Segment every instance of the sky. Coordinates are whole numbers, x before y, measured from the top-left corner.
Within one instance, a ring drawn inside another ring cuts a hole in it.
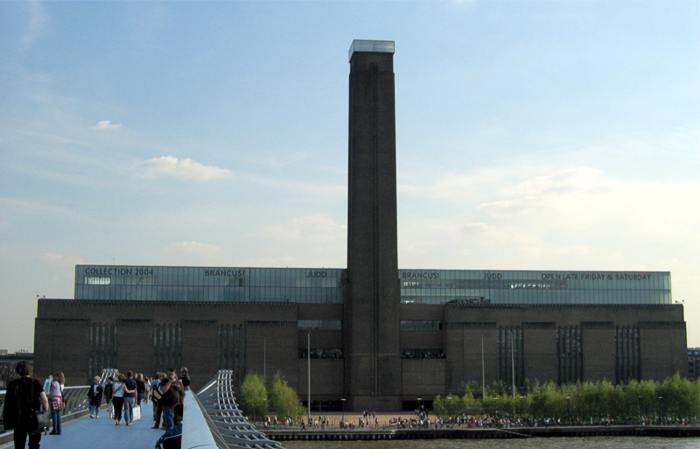
[[[397,2],[0,2],[0,349],[32,349],[37,297],[73,298],[74,264],[136,264],[204,266],[346,267],[348,46],[354,38],[395,40],[399,268],[574,270],[671,270],[674,301],[684,302],[689,345],[700,347],[700,1],[467,1]]]

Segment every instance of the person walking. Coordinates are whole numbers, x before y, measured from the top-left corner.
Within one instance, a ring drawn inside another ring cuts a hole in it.
[[[184,389],[181,383],[180,383],[174,370],[170,369],[165,377],[161,382],[159,388],[162,396],[158,403],[162,409],[163,419],[166,429],[166,435],[170,435],[178,433],[176,426],[176,410],[181,403]]]
[[[93,380],[93,385],[89,389],[87,395],[89,399],[89,414],[90,418],[97,419],[99,416],[99,410],[101,405],[103,393],[103,388],[100,384],[100,376],[95,376]]]
[[[115,425],[119,425],[122,418],[122,410],[124,402],[124,383],[123,385],[124,375],[119,374],[112,384],[112,401],[114,408],[114,417]]]
[[[148,405],[150,400],[152,379],[145,375],[143,375],[144,387],[144,394],[143,401],[145,405]]]
[[[140,406],[142,401],[144,401],[146,389],[146,384],[142,373],[138,373],[135,378],[136,382],[136,388],[137,392],[136,401],[136,406]]]
[[[124,418],[126,426],[130,426],[133,421],[133,410],[135,406],[137,391],[137,383],[134,377],[133,371],[129,370],[127,373],[127,377],[124,383]]]
[[[44,381],[43,388],[45,394],[49,394],[46,392],[50,392],[52,381],[53,383],[53,375],[51,374],[50,373]]]
[[[165,377],[165,374],[162,372],[157,372],[151,384],[151,399],[153,406],[153,418],[154,422],[153,429],[159,429],[161,424],[162,408],[159,402],[162,396],[159,387],[162,381]]]
[[[113,392],[112,388],[113,380],[114,380],[112,376],[109,376],[103,387],[103,393],[105,402],[108,406],[109,412],[109,418],[114,420],[114,409],[112,401],[112,392]]]
[[[64,408],[63,394],[65,383],[65,377],[63,372],[58,372],[54,375],[54,379],[51,385],[51,389],[50,393],[51,399],[51,415],[53,426],[52,430],[49,434],[54,435],[61,435],[61,415]]]
[[[38,449],[41,438],[41,430],[37,416],[37,412],[49,409],[48,399],[40,381],[31,377],[26,362],[20,360],[15,367],[15,372],[21,377],[10,382],[7,386],[3,414],[3,425],[6,430],[14,429],[14,449],[24,449],[28,438],[29,442],[28,449]]]
[[[191,383],[191,378],[190,380],[189,372],[187,367],[182,367],[181,370],[180,376],[180,380],[184,388],[184,390],[189,390],[189,387]]]

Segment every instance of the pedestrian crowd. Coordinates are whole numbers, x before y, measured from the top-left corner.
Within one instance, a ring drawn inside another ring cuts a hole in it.
[[[188,370],[183,367],[178,377],[176,370],[171,368],[164,372],[159,372],[152,378],[129,370],[125,374],[117,373],[105,379],[95,375],[87,393],[89,419],[99,419],[103,400],[109,417],[118,427],[122,422],[127,426],[131,426],[134,421],[141,419],[141,404],[153,403],[153,429],[164,430],[164,434],[159,439],[156,447],[169,447],[169,441],[178,445],[181,436],[185,394],[191,382]],[[47,378],[43,384],[30,376],[28,365],[22,361],[16,364],[15,372],[21,377],[10,382],[7,387],[3,412],[3,424],[5,429],[14,431],[14,449],[24,449],[28,441],[28,449],[39,449],[42,432],[51,427],[50,435],[62,435],[61,419],[67,405],[65,398],[65,376],[63,372],[57,372]]]
[[[131,425],[135,419],[140,419],[140,403],[146,404],[150,401],[153,407],[153,422],[152,429],[166,431],[158,440],[157,447],[165,447],[168,441],[179,439],[182,432],[182,422],[184,410],[184,400],[185,392],[189,389],[190,381],[188,369],[183,367],[178,378],[176,370],[171,368],[164,372],[157,372],[153,378],[149,378],[140,373],[135,374],[129,370],[125,376],[121,374],[109,377],[103,389],[105,397],[109,404],[110,416],[114,421],[115,425],[119,425],[122,418],[127,426]],[[95,404],[95,410],[99,412],[99,399]],[[94,386],[95,392],[100,387]]]

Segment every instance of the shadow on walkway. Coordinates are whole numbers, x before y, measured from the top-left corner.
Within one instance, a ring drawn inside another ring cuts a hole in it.
[[[62,423],[62,435],[42,435],[41,444],[41,449],[109,449],[142,448],[147,449],[154,448],[156,441],[165,432],[161,430],[151,429],[152,423],[152,408],[150,404],[141,406],[142,418],[127,427],[122,420],[119,426],[114,425],[114,421],[110,419],[106,410],[101,410],[99,419],[91,419],[87,416],[71,421]],[[0,449],[13,448],[13,443],[0,446]]]

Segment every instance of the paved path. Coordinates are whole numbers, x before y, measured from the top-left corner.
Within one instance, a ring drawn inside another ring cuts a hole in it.
[[[142,419],[135,422],[129,427],[125,426],[123,420],[118,427],[108,416],[107,411],[101,410],[99,419],[90,419],[88,416],[71,421],[62,424],[62,435],[42,435],[41,444],[41,449],[153,449],[157,440],[163,434],[162,430],[151,429],[152,423],[152,409],[150,405],[142,405]],[[0,449],[13,448],[13,443],[5,445],[0,445]]]

